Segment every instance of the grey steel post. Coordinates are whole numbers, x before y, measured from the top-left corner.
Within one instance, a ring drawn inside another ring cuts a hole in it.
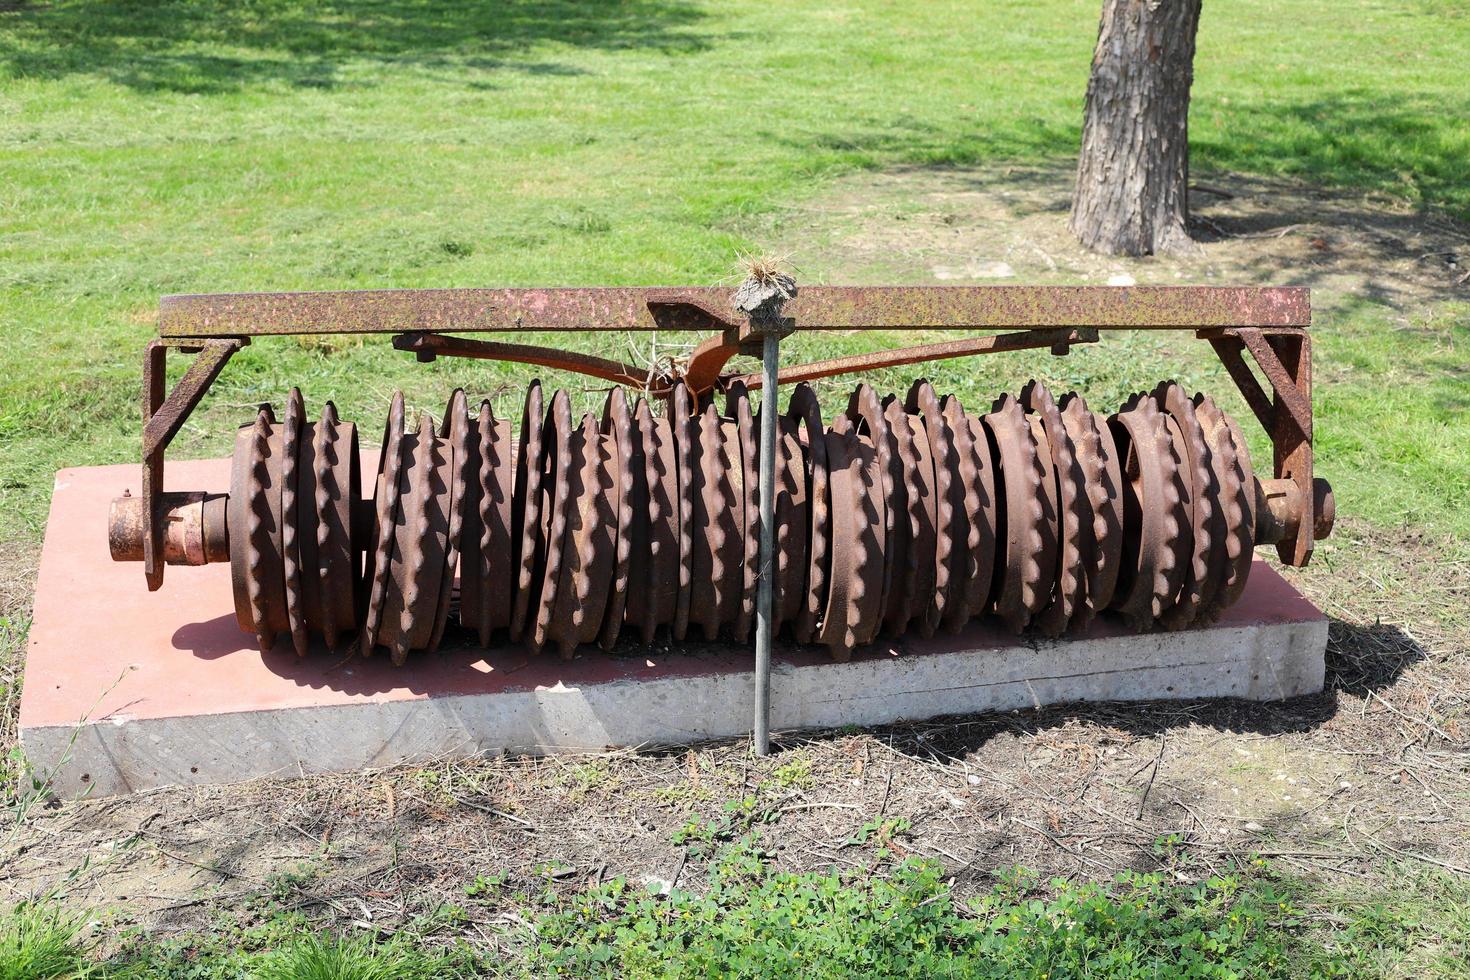
[[[774,323],[763,334],[762,372],[763,376],[759,454],[759,522],[758,582],[755,660],[754,748],[756,755],[765,756],[770,753],[770,671],[774,613],[774,548],[775,456],[777,433],[777,388],[779,331]]]

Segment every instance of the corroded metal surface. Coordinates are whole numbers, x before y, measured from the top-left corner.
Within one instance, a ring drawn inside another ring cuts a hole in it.
[[[1108,607],[1113,595],[1121,559],[1123,527],[1123,504],[1120,486],[1120,471],[1116,448],[1105,420],[1095,418],[1080,395],[1069,393],[1059,401],[1063,424],[1074,449],[1074,462],[1081,472],[1075,476],[1085,489],[1085,496],[1079,503],[1083,510],[1077,531],[1077,546],[1087,583],[1084,604],[1075,611],[1072,628],[1084,626],[1097,612]]]
[[[143,560],[150,589],[160,586],[163,565],[232,561],[237,621],[268,651],[285,634],[299,655],[319,636],[331,647],[350,636],[365,655],[385,647],[395,663],[439,645],[454,622],[485,645],[500,637],[567,655],[592,642],[610,650],[630,625],[647,643],[660,634],[745,641],[756,618],[758,588],[771,591],[764,621],[842,657],[879,636],[957,628],[979,614],[1052,636],[1081,629],[1098,614],[1116,615],[1140,630],[1209,623],[1241,595],[1255,544],[1274,543],[1283,562],[1303,566],[1335,517],[1330,487],[1313,476],[1309,304],[1306,289],[1200,287],[807,287],[788,286],[760,321],[731,289],[647,288],[416,290],[166,297],[144,368],[143,494],[114,502],[108,542],[117,560]],[[164,493],[162,454],[225,363],[251,336],[293,333],[395,333],[394,345],[427,361],[445,355],[511,360],[569,370],[641,389],[637,402],[615,388],[600,413],[574,417],[568,394],[528,387],[519,432],[456,390],[440,422],[407,419],[401,393],[393,398],[371,501],[357,485],[356,432],[328,403],[314,425],[294,388],[279,419],[267,405],[238,435],[230,494]],[[1035,380],[976,417],[920,379],[900,398],[859,385],[830,427],[808,380],[899,364],[1042,346],[1059,355],[1112,329],[1189,328],[1212,345],[1273,445],[1271,476],[1256,478],[1240,428],[1209,399],[1166,381],[1104,418],[1073,392],[1058,398]],[[689,356],[651,369],[552,348],[444,336],[453,332],[700,330],[710,337]],[[775,369],[773,339],[796,330],[965,330],[976,336]],[[777,443],[758,446],[750,388],[796,381],[785,411],[763,398]],[[164,381],[168,348],[199,355],[171,392]],[[733,355],[767,352],[766,376],[725,372]]]
[[[804,599],[796,614],[794,634],[798,642],[811,642],[826,601],[827,579],[830,569],[830,528],[829,463],[820,407],[812,388],[802,384],[797,386],[789,400],[786,417],[799,429],[805,457],[807,494],[808,530],[804,549],[800,540],[793,542],[798,549],[797,565],[805,569],[803,591]]]
[[[1271,441],[1273,478],[1288,482],[1265,513],[1289,512],[1276,547],[1283,562],[1301,567],[1310,560],[1313,540],[1325,536],[1334,518],[1330,489],[1313,475],[1309,295],[1305,289],[1237,287],[868,287],[816,286],[800,291],[785,279],[777,310],[760,326],[741,290],[684,287],[404,290],[165,297],[160,308],[160,338],[149,345],[145,359],[142,503],[124,506],[110,535],[128,554],[140,547],[149,589],[160,588],[167,557],[165,535],[178,533],[164,507],[163,453],[229,357],[255,335],[295,333],[395,333],[394,344],[426,361],[447,354],[534,363],[635,386],[666,400],[684,397],[687,411],[674,411],[680,576],[675,633],[684,635],[692,592],[693,485],[700,479],[685,451],[711,391],[757,386],[761,379],[724,371],[729,358],[796,330],[961,330],[974,333],[1017,327],[1017,332],[975,336],[793,366],[777,372],[778,381],[812,380],[878,367],[1041,346],[1063,355],[1075,344],[1096,342],[1102,330],[1187,328],[1211,343]],[[692,355],[648,368],[555,348],[444,336],[444,330],[476,332],[518,331],[697,330],[711,335]],[[963,492],[914,497],[906,492],[925,472],[936,484],[960,482],[944,438],[927,447],[938,455],[891,493],[910,521],[885,519],[884,539],[909,533],[923,551],[941,519],[968,526]],[[1075,470],[1092,462],[1038,457],[1059,510],[1049,516],[1064,556],[1073,541],[1087,538]],[[945,534],[935,538],[935,592],[926,595],[925,631],[953,605]],[[915,566],[894,589],[891,576],[882,583],[887,617],[912,617],[913,590],[927,585]],[[747,446],[739,443],[740,466],[725,471],[741,488],[739,538],[752,541],[744,493]],[[172,391],[165,382],[165,357],[170,348],[198,355]],[[1087,617],[1089,609],[1056,595],[1060,605],[1045,617],[1050,625]],[[299,538],[287,519],[287,577],[296,582],[297,553],[312,544]],[[1205,594],[1193,592],[1174,619],[1183,623],[1210,605]],[[921,451],[903,430],[886,436],[890,461],[899,450]],[[1183,408],[1164,423],[1192,441],[1199,439]],[[967,424],[935,419],[932,409],[919,412],[925,432]],[[513,550],[522,578],[532,574],[523,565],[548,556]],[[528,609],[510,610],[514,634],[527,630]],[[1046,411],[1032,410],[1031,426],[1056,425]],[[297,638],[302,610],[287,610],[287,626]],[[1189,514],[1218,525],[1219,517],[1199,510],[1190,499]],[[1210,592],[1212,569],[1202,569],[1200,585]],[[294,500],[294,472],[281,491]],[[516,490],[537,478],[521,472]],[[451,451],[451,472],[466,465]],[[1111,433],[1098,429],[1098,443],[1107,444]],[[466,499],[484,491],[469,485]],[[1187,478],[1200,468],[1187,463]]]
[[[461,568],[471,570],[461,578],[461,622],[476,631],[482,645],[488,645],[493,632],[510,626],[512,587],[515,577],[512,561],[512,504],[515,476],[512,427],[509,421],[496,419],[490,401],[481,402],[475,425],[475,434],[468,444],[469,464],[475,473],[467,488],[471,498],[466,504],[475,508],[477,520],[461,531]]]
[[[1029,349],[1048,348],[1059,354],[1068,352],[1072,345],[1098,342],[1098,330],[1085,328],[1038,329],[929,344],[896,348],[784,367],[778,371],[778,380],[782,385],[866,372],[884,368],[980,354],[1009,352]],[[759,388],[762,383],[759,373],[741,376],[738,380],[751,388]],[[697,386],[698,375],[691,368],[688,381]]]
[[[537,544],[543,505],[542,493],[543,397],[540,382],[533,381],[527,391],[521,422],[519,450],[515,455],[516,465],[513,495],[511,532],[512,562],[515,573],[511,619],[509,632],[512,639],[519,640],[525,635],[537,554]]]
[[[1080,543],[1084,523],[1087,519],[1087,488],[1070,433],[1066,429],[1059,409],[1050,391],[1042,384],[1032,381],[1023,390],[1021,396],[1028,412],[1040,421],[1048,451],[1052,489],[1048,499],[1054,503],[1057,545],[1054,591],[1048,605],[1037,615],[1036,626],[1048,635],[1059,635],[1075,622],[1079,610],[1086,608],[1084,590],[1086,578]]]
[[[355,629],[363,652],[386,647],[395,663],[436,647],[450,631],[488,645],[503,636],[568,656],[594,643],[610,649],[625,635],[737,639],[748,636],[757,571],[753,412],[743,385],[698,412],[681,385],[663,417],[614,390],[600,412],[576,417],[563,390],[546,401],[534,384],[526,397],[519,445],[485,402],[473,416],[462,391],[454,392],[440,424],[406,418],[401,394],[389,410],[370,526],[353,539],[355,430],[328,405],[314,426],[294,389],[279,422],[268,405],[240,432],[229,504],[239,621],[267,649],[288,634],[299,652],[317,635],[332,644]],[[1014,629],[1057,635],[1082,628],[1097,614],[1112,613],[1139,629],[1178,628],[1215,618],[1243,589],[1252,547],[1293,533],[1297,501],[1292,481],[1256,478],[1235,423],[1202,394],[1191,398],[1172,381],[1133,397],[1111,417],[1095,416],[1075,392],[1058,398],[1034,380],[978,418],[921,380],[900,400],[859,384],[829,426],[813,388],[795,387],[779,427],[773,614],[796,641],[824,645],[839,659],[880,636],[958,628],[976,616],[994,615]],[[174,510],[191,512],[201,501],[174,495]],[[366,551],[365,581],[347,556]],[[359,615],[352,598],[367,593]]]
[[[1007,393],[997,398],[992,411],[983,420],[995,449],[994,459],[1001,475],[997,490],[1001,495],[1004,526],[1003,544],[998,550],[1000,564],[996,571],[997,582],[993,610],[1008,626],[1018,631],[1024,628],[1046,598],[1040,592],[1044,570],[1054,562],[1054,554],[1049,553],[1043,487],[1044,475],[1034,431],[1027,422],[1020,404]]]
[[[633,580],[633,556],[636,538],[640,554],[646,555],[647,539],[646,486],[639,493],[637,487],[646,478],[641,453],[625,394],[620,387],[610,392],[602,413],[600,434],[605,442],[610,435],[614,461],[612,483],[614,498],[613,545],[611,591],[598,642],[605,649],[611,649],[617,641],[626,610],[629,583]]]
[[[159,329],[165,339],[305,333],[371,333],[626,330],[709,330],[735,314],[731,289],[712,287],[595,287],[551,289],[452,289],[174,295],[161,299]],[[898,286],[807,286],[782,311],[804,330],[871,328],[932,329],[1304,327],[1310,324],[1309,290],[1293,287]]]
[[[622,362],[583,353],[539,346],[450,337],[429,333],[408,333],[393,338],[394,349],[415,353],[420,362],[431,362],[440,356],[449,356],[529,364],[577,373],[622,385],[642,386],[648,379],[648,370]]]
[[[355,426],[340,421],[329,402],[317,424],[305,423],[305,407],[298,391],[292,391],[282,425],[268,406],[262,406],[253,424],[239,429],[229,498],[220,497],[227,520],[219,522],[212,509],[204,509],[205,561],[231,561],[237,619],[242,629],[256,634],[263,649],[272,647],[278,634],[289,634],[298,653],[305,654],[309,636],[321,636],[333,647],[341,635],[357,630],[357,600],[363,584],[355,559],[351,512],[361,493],[358,484],[358,444]]]

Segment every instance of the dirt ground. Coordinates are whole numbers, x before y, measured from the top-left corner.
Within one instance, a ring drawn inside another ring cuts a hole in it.
[[[988,889],[998,869],[1020,864],[1049,876],[1107,877],[1120,870],[1166,868],[1188,878],[1256,854],[1311,876],[1362,878],[1389,863],[1470,873],[1470,748],[1467,602],[1470,598],[1470,555],[1445,562],[1445,543],[1367,533],[1349,521],[1333,547],[1357,557],[1334,567],[1330,559],[1291,578],[1332,616],[1326,692],[1274,705],[1224,700],[1068,706],[934,721],[867,732],[838,731],[782,737],[772,759],[754,759],[743,744],[543,759],[503,758],[361,774],[188,790],[162,790],[116,799],[50,805],[16,832],[1,880],[12,899],[58,885],[77,905],[114,910],[115,922],[168,931],[206,927],[214,914],[250,918],[250,898],[265,895],[336,918],[396,926],[463,898],[477,875],[505,874],[508,889],[573,888],[613,876],[696,887],[703,870],[672,838],[690,821],[705,818],[732,834],[757,828],[782,868],[810,869],[870,862],[862,832],[890,834],[897,852],[938,857],[963,893]],[[485,941],[495,942],[495,916],[483,923]]]
[[[145,793],[126,798],[40,805],[3,840],[0,883],[8,900],[56,887],[76,906],[109,911],[110,923],[170,932],[255,916],[260,895],[340,921],[397,927],[448,902],[463,905],[475,877],[505,874],[505,888],[574,889],[612,876],[697,887],[703,873],[697,850],[674,844],[675,833],[700,818],[715,837],[754,829],[786,870],[858,865],[873,859],[864,841],[883,834],[896,852],[938,857],[962,894],[988,889],[998,869],[1020,864],[1049,875],[1103,879],[1123,869],[1165,869],[1185,879],[1256,854],[1303,875],[1343,882],[1430,868],[1470,875],[1470,555],[1463,543],[1343,519],[1308,569],[1287,575],[1331,617],[1327,689],[1320,695],[1269,705],[1226,700],[1069,706],[947,719],[875,730],[785,735],[772,759],[754,759],[743,743],[548,759],[499,758],[303,780]],[[1427,303],[1460,289],[1470,249],[1455,229],[1381,205],[1251,179],[1216,186],[1201,211],[1218,241],[1206,241],[1203,257],[1128,263],[1081,253],[1065,233],[1065,174],[1015,171],[982,176],[955,172],[869,175],[844,183],[820,203],[783,217],[778,233],[803,244],[806,265],[852,268],[854,281],[1075,281],[1279,278],[1283,268],[1338,297],[1360,289],[1397,291],[1406,303]],[[517,912],[490,902],[472,907],[467,926],[491,947]]]
[[[1081,248],[1067,229],[1073,175],[1069,166],[984,170],[930,169],[881,172],[847,180],[817,203],[788,208],[771,222],[770,240],[787,244],[782,251],[806,275],[846,282],[1028,283],[1167,284],[1251,283],[1310,286],[1318,308],[1352,298],[1375,298],[1406,309],[1470,294],[1470,239],[1465,228],[1444,217],[1424,214],[1401,202],[1327,190],[1284,179],[1222,175],[1192,186],[1192,232],[1202,246],[1198,255],[1151,257],[1139,260],[1098,255]]]

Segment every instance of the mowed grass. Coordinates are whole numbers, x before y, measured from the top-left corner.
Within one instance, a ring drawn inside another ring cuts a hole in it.
[[[971,3],[701,3],[673,0],[613,3],[176,1],[19,3],[0,13],[0,400],[0,547],[33,549],[42,532],[53,470],[61,466],[135,459],[141,345],[152,335],[158,296],[169,292],[486,285],[707,283],[731,279],[735,256],[765,246],[750,234],[757,216],[819,196],[827,179],[859,167],[999,164],[1074,155],[1097,12],[1097,0]],[[1203,14],[1191,130],[1197,172],[1224,167],[1362,188],[1464,220],[1470,213],[1470,96],[1461,71],[1470,42],[1470,7],[1461,0],[1221,0]],[[1345,505],[1379,522],[1417,520],[1470,536],[1463,304],[1422,323],[1368,297],[1331,304],[1318,318],[1320,448]],[[236,359],[174,452],[220,454],[250,406],[300,383],[313,407],[329,396],[374,439],[391,390],[402,385],[418,406],[437,411],[454,383],[493,397],[511,415],[530,370],[455,363],[421,366],[378,343],[332,350],[287,340],[259,342]],[[1126,351],[1089,362],[1106,388],[1151,383]],[[963,363],[932,371],[941,387],[967,391],[974,369]],[[626,354],[628,337],[592,336],[579,345]],[[1024,381],[1025,362],[1007,365],[1006,387]]]
[[[60,466],[134,459],[140,360],[161,293],[242,290],[492,285],[707,283],[731,279],[735,256],[766,244],[751,237],[752,218],[819,195],[827,178],[857,168],[906,164],[981,165],[1075,154],[1098,0],[908,3],[486,2],[125,1],[6,4],[0,18],[0,462],[0,545],[32,549],[42,533],[52,474]],[[1470,41],[1470,8],[1461,0],[1221,0],[1204,10],[1191,129],[1197,171],[1223,167],[1364,188],[1463,219],[1470,213],[1470,96],[1461,72]],[[1333,382],[1320,396],[1322,453],[1347,502],[1378,521],[1421,519],[1469,535],[1464,373],[1465,309],[1452,310],[1424,335],[1368,298],[1319,317],[1319,351]],[[457,382],[513,415],[528,370],[456,363],[423,367],[379,344],[330,350],[287,340],[260,342],[238,357],[177,446],[177,454],[221,453],[249,406],[300,383],[314,407],[329,396],[373,438],[394,386],[433,411]],[[1093,363],[1111,384],[1141,384],[1126,356]],[[935,368],[936,381],[963,390],[969,366]],[[581,346],[626,353],[627,337],[581,338]]]

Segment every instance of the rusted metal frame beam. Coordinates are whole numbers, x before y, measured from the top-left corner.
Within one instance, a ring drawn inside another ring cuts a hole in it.
[[[148,589],[154,592],[162,586],[164,568],[161,525],[157,518],[155,503],[161,498],[163,490],[163,452],[148,452],[147,427],[164,402],[166,394],[166,360],[169,344],[162,340],[153,340],[145,348],[142,397],[142,411],[145,434],[143,442],[141,488],[140,492],[143,500],[142,531],[144,570]]]
[[[217,377],[232,355],[249,341],[243,338],[205,340],[198,350],[195,360],[165,399],[158,400],[163,388],[164,347],[156,341],[150,344],[147,373],[148,402],[143,437],[143,456],[163,451],[175,436],[210,385]]]
[[[1233,381],[1264,430],[1271,433],[1274,423],[1274,410],[1270,399],[1242,357],[1243,343],[1237,336],[1207,338]]]
[[[1278,477],[1292,480],[1297,485],[1300,498],[1298,523],[1294,538],[1281,541],[1276,546],[1279,559],[1286,564],[1302,568],[1310,562],[1316,525],[1312,437],[1310,337],[1303,333],[1295,337],[1280,335],[1262,339],[1265,349],[1258,354],[1250,336],[1245,337],[1247,345],[1273,383],[1275,394],[1276,424],[1272,431],[1274,470]],[[1278,370],[1283,382],[1277,385],[1273,374]]]
[[[724,368],[731,358],[742,352],[745,348],[736,331],[727,330],[721,334],[707,339],[696,346],[683,370],[682,380],[698,396],[719,386]]]
[[[1302,388],[1302,376],[1295,366],[1289,367],[1284,358],[1296,358],[1306,341],[1304,333],[1295,337],[1280,334],[1267,336],[1252,330],[1238,330],[1237,334],[1262,370],[1273,387],[1277,407],[1284,406],[1301,431],[1309,436],[1312,429],[1309,373],[1306,378],[1306,387]]]
[[[1098,331],[1086,328],[1062,328],[1019,332],[887,350],[789,367],[780,371],[780,384],[819,379],[869,369],[932,361],[976,354],[1048,347],[1060,355],[1074,344],[1098,342]],[[512,344],[416,332],[396,336],[393,340],[394,349],[414,353],[425,363],[441,355],[518,362],[571,371],[611,382],[643,388],[658,380],[636,366],[596,356],[533,345]],[[728,359],[750,348],[752,341],[732,329],[709,339],[696,349],[682,377],[693,393],[700,395],[734,379],[720,375]],[[751,390],[763,386],[762,373],[758,372],[739,377]]]
[[[153,340],[145,350],[143,387],[142,494],[143,554],[145,576],[150,592],[161,587],[164,571],[163,527],[159,512],[164,490],[164,455],[168,446],[232,355],[249,343],[248,337],[231,337],[196,340]],[[171,346],[196,354],[195,360],[172,390],[166,394],[166,357]]]
[[[814,380],[862,371],[981,354],[1044,348],[1051,348],[1054,354],[1065,354],[1072,344],[1093,343],[1099,340],[1098,330],[1089,328],[1063,328],[1051,330],[1033,330],[893,349],[814,362],[782,368],[778,375],[778,384],[789,384]],[[762,374],[750,374],[737,378],[752,389],[763,387]]]
[[[1309,564],[1317,521],[1312,438],[1310,335],[1304,330],[1259,330],[1245,327],[1198,331],[1198,335],[1209,341],[1272,442],[1274,477],[1292,481],[1297,487],[1300,511],[1294,534],[1275,545],[1281,562],[1298,568]],[[1248,349],[1272,389],[1269,397],[1242,355]]]
[[[393,347],[398,350],[415,353],[420,361],[429,362],[440,356],[517,362],[573,372],[618,384],[639,388],[646,386],[650,380],[648,372],[634,365],[592,355],[539,346],[476,340],[429,333],[408,333],[393,337]]]
[[[164,337],[238,336],[310,333],[349,333],[711,330],[729,327],[732,290],[716,287],[604,287],[600,288],[384,290],[167,296],[160,303],[160,334]],[[893,329],[1004,330],[1080,327],[1103,329],[1148,329],[1234,327],[1307,327],[1310,323],[1309,290],[1293,287],[915,286],[905,287],[806,286],[784,309],[805,330]]]

